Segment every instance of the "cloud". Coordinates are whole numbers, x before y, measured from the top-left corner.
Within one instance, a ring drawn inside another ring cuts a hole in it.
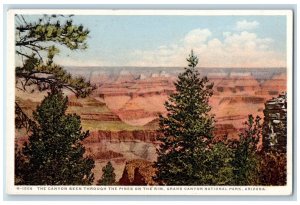
[[[211,35],[212,33],[207,29],[195,29],[191,31],[184,37],[184,43],[188,45],[194,45],[201,44],[207,41],[207,40]]]
[[[249,30],[253,30],[257,28],[258,28],[259,24],[260,23],[256,21],[252,21],[242,20],[243,21],[238,21],[236,24],[236,25],[235,29],[240,31]]]
[[[199,66],[204,67],[277,67],[286,66],[285,55],[274,50],[273,47],[274,41],[270,38],[261,38],[256,33],[247,31],[223,32],[223,38],[214,38],[212,32],[208,29],[202,29],[198,28],[187,33],[178,44],[167,45],[163,45],[151,50],[136,50],[130,54],[130,60],[127,65],[134,66],[178,66],[182,67],[187,65],[185,59],[192,48],[199,59]]]

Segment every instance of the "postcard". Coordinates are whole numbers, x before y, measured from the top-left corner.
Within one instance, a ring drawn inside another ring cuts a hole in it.
[[[68,9],[53,10],[13,9],[8,11],[6,87],[6,189],[8,194],[19,195],[234,195],[290,195],[293,191],[293,109],[293,10],[84,10]]]

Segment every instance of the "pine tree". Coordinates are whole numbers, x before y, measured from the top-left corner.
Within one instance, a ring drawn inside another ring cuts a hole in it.
[[[183,73],[179,74],[177,82],[175,84],[176,92],[170,96],[165,105],[167,112],[166,116],[160,116],[160,127],[159,131],[161,134],[159,138],[160,146],[157,150],[158,157],[156,165],[158,171],[157,172],[156,180],[160,183],[170,185],[200,185],[207,184],[206,174],[207,172],[207,167],[205,167],[206,155],[208,151],[208,147],[212,139],[212,131],[214,127],[214,117],[209,112],[211,108],[208,103],[213,93],[212,89],[213,84],[208,81],[207,77],[200,78],[200,74],[197,70],[198,59],[194,54],[192,50],[188,59],[188,66]]]
[[[233,172],[234,174],[234,179],[233,181],[234,185],[259,185],[259,165],[260,163],[258,149],[258,143],[261,136],[262,130],[262,126],[260,122],[261,118],[258,116],[254,119],[255,118],[251,115],[248,116],[248,121],[244,123],[246,127],[243,132],[239,136],[239,140],[234,149],[234,157],[232,161]]]
[[[233,169],[231,165],[232,160],[233,156],[233,150],[226,144],[222,141],[218,141],[220,142],[215,142],[209,146],[208,150],[206,150],[206,158],[204,162],[203,163],[206,171],[205,176],[205,180],[206,180],[205,184],[210,185],[231,185],[234,177],[233,174]]]
[[[59,52],[59,48],[62,47],[72,50],[83,50],[87,48],[86,40],[87,40],[89,32],[83,25],[75,25],[72,20],[72,15],[68,16],[58,15],[44,15],[36,20],[30,19],[23,15],[15,15],[15,32],[16,36],[15,41],[15,47],[16,57],[19,61],[15,69],[16,83],[16,87],[20,90],[31,92],[38,92],[51,89],[51,87],[55,86],[62,89],[66,89],[81,97],[85,97],[91,93],[96,87],[82,77],[73,76],[62,67],[54,62],[54,58]],[[16,101],[15,118],[16,128],[25,128],[29,131],[31,131],[33,124],[31,119],[25,114]]]
[[[16,165],[16,176],[20,184],[31,185],[87,185],[92,183],[94,178],[91,171],[94,166],[94,161],[88,157],[84,157],[85,149],[81,143],[89,134],[88,132],[81,132],[80,117],[75,114],[66,114],[68,98],[63,96],[62,92],[57,90],[53,89],[44,99],[33,114],[36,124],[33,128],[28,143],[25,143],[22,153],[19,153],[15,156],[23,159],[21,165],[20,162]]]
[[[116,183],[115,177],[116,177],[115,173],[114,172],[114,168],[111,163],[110,160],[102,169],[102,174],[103,172],[101,179],[98,180],[97,185],[115,185]]]
[[[25,170],[27,169],[26,164],[28,163],[25,163],[24,156],[22,153],[22,151],[18,149],[18,145],[16,143],[15,146],[15,163],[14,161],[15,169],[15,185],[20,185],[24,184],[24,177],[22,177],[26,174]]]

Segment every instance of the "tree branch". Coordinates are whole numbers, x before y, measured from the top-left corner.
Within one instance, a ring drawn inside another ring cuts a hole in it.
[[[28,46],[32,46],[32,44],[28,45],[24,45],[24,47],[28,48],[34,51],[39,57],[42,62],[43,60],[43,59],[39,52],[39,51],[34,48]]]
[[[14,45],[19,46],[23,46],[30,45],[36,42],[40,42],[41,40],[40,39],[35,39],[37,40],[22,41],[24,42],[19,41],[15,43],[17,44]]]
[[[24,56],[28,58],[32,58],[33,57],[26,54],[22,53],[21,52],[16,50],[16,53],[20,55]]]
[[[32,120],[24,113],[22,109],[16,101],[15,104],[15,123],[16,128],[20,129],[21,128],[25,128],[27,132],[28,132],[33,129],[36,125],[36,123]]]

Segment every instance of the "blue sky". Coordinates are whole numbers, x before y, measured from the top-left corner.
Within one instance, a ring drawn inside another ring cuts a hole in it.
[[[69,51],[61,47],[61,53],[55,60],[63,65],[75,65],[114,66],[181,66],[185,65],[185,59],[192,48],[202,61],[202,66],[208,66],[253,67],[284,66],[286,62],[286,16],[82,16],[78,15],[73,17],[74,23],[83,25],[91,31],[88,40],[88,49],[84,51]],[[34,19],[34,16],[30,16],[29,19]]]

